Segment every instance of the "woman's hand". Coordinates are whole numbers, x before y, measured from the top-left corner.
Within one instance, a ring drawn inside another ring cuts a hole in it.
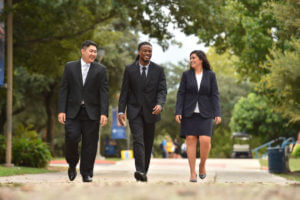
[[[221,117],[215,117],[216,124],[220,124],[221,122]]]
[[[176,121],[180,124],[181,123],[182,115],[176,115],[175,118]]]

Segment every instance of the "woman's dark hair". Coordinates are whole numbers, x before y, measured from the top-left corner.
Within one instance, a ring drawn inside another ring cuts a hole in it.
[[[92,45],[93,47],[94,45],[97,49],[97,45],[94,41],[90,40],[85,40],[81,45],[81,49],[87,48]]]
[[[199,50],[195,50],[191,52],[190,55],[191,56],[193,54],[197,55],[197,56],[201,61],[202,59],[202,64],[203,68],[207,70],[211,70],[211,67],[209,61],[207,59],[206,55],[203,51]],[[190,69],[193,69],[191,66]]]
[[[143,45],[148,45],[152,47],[152,44],[148,42],[145,41],[138,44],[138,52],[140,50]],[[135,61],[139,60],[139,56],[140,57],[138,54],[135,60]]]

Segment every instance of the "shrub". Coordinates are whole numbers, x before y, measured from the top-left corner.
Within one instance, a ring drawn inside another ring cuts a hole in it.
[[[51,159],[51,156],[49,148],[41,139],[30,140],[27,138],[22,138],[17,140],[16,140],[13,145],[13,162],[15,165],[33,167],[45,167]]]
[[[296,158],[300,158],[300,147],[299,143],[296,147],[295,145],[295,148],[293,152],[292,151],[292,156]]]
[[[214,158],[230,158],[232,151],[232,145],[231,132],[220,126],[214,130],[211,142],[212,144],[211,151],[209,157]]]

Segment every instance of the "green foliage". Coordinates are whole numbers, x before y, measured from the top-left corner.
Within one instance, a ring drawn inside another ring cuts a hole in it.
[[[26,127],[22,124],[19,124],[16,128],[15,132],[14,133],[14,137],[17,138],[26,138],[30,140],[38,139],[37,138],[38,134],[37,133],[35,130],[31,130],[34,128],[33,125],[30,125]]]
[[[207,53],[207,57],[210,62],[212,69],[216,73],[218,85],[220,96],[220,101],[222,117],[222,122],[219,126],[229,129],[229,122],[233,108],[240,98],[247,95],[251,91],[252,85],[245,81],[238,81],[239,77],[234,71],[234,63],[239,59],[235,56],[233,56],[226,52],[221,55],[216,52],[215,48],[210,48]]]
[[[269,104],[266,98],[257,95],[251,92],[246,98],[242,97],[234,107],[230,124],[231,130],[235,132],[245,132],[263,138],[262,143],[281,136],[288,137],[293,136],[296,131],[295,125],[288,123],[289,119],[284,117],[278,113],[275,112],[271,104]]]
[[[300,64],[300,40],[293,39],[289,44],[290,49],[282,53],[281,51],[274,49],[271,51],[271,55],[268,59],[265,68],[267,68],[271,71],[268,75],[264,76],[260,83],[259,88],[260,92],[264,95],[268,97],[274,106],[277,112],[283,113],[283,114],[291,119],[291,122],[300,122]]]
[[[45,167],[51,159],[51,156],[48,145],[41,140],[38,136],[37,132],[34,130],[32,125],[26,126],[19,124],[14,132],[13,136],[12,155],[12,162],[16,165],[20,166],[39,167]],[[6,138],[0,134],[0,163],[5,163],[6,142]]]
[[[231,135],[232,135],[230,131],[224,128],[220,127],[219,127],[214,130],[213,135],[211,142],[212,142],[212,146],[210,154],[210,157],[217,158],[230,158],[232,151],[232,146]]]
[[[295,158],[300,158],[300,145],[296,145],[294,151],[293,149],[292,156]]]
[[[273,46],[283,51],[287,49],[286,42],[293,37],[299,37],[299,19],[300,15],[298,11],[300,6],[297,0],[280,1],[264,0],[247,1],[225,0],[219,0],[215,1],[205,0],[196,2],[192,0],[175,0],[170,7],[171,15],[173,15],[178,25],[185,33],[198,35],[200,42],[204,42],[208,46],[213,45],[216,49],[218,53],[223,53],[228,49],[231,54],[239,57],[235,65],[235,71],[239,73],[244,79],[250,79],[254,81],[259,81],[261,76],[268,73],[268,69],[261,66],[266,60],[266,56],[269,55],[269,51]]]
[[[20,166],[37,167],[41,168],[46,166],[51,159],[51,155],[49,149],[49,148],[41,139],[31,140],[30,140],[26,138],[22,138],[13,142],[13,163]]]

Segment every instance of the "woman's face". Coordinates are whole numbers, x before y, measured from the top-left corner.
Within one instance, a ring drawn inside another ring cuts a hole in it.
[[[190,66],[195,69],[196,68],[200,66],[202,66],[202,60],[200,60],[198,56],[196,54],[192,54],[190,57]]]

